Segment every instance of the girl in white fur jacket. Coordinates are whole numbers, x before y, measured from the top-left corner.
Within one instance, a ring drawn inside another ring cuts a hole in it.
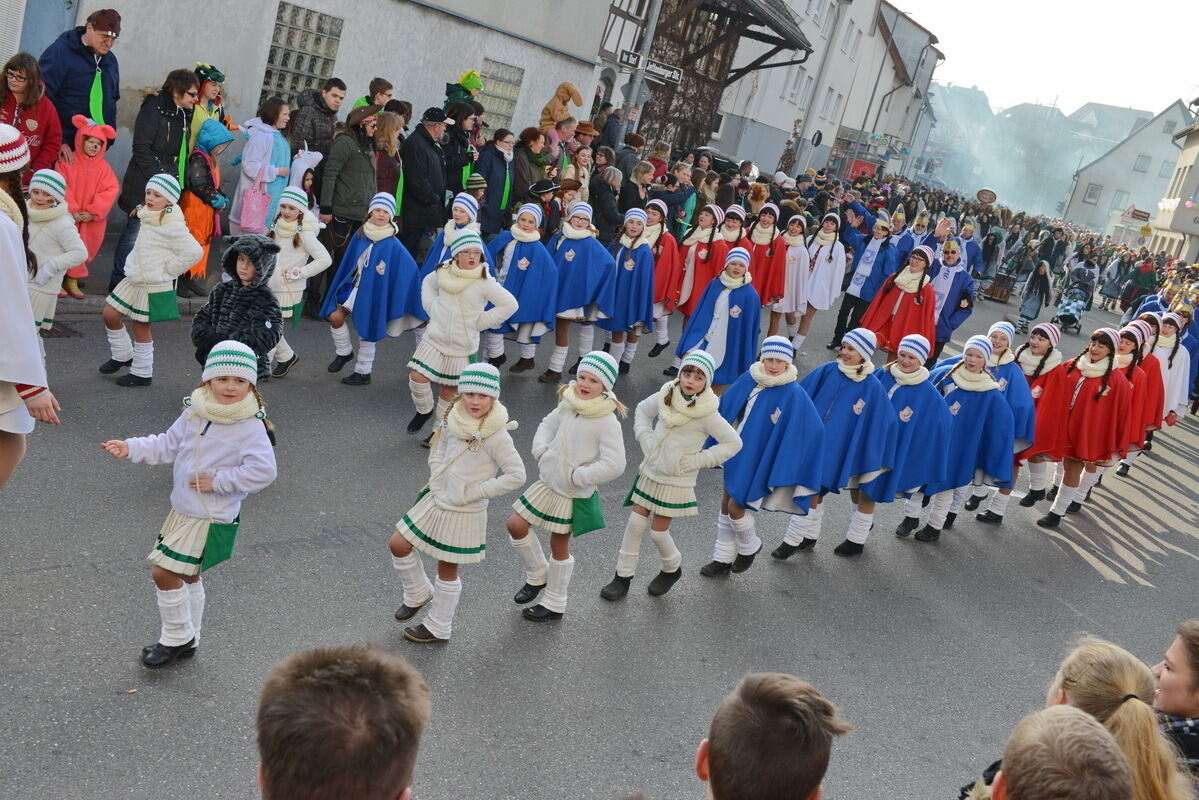
[[[390,544],[393,565],[399,574],[404,591],[403,603],[394,615],[399,622],[410,619],[427,603],[430,608],[422,624],[404,628],[404,636],[412,642],[443,643],[451,638],[452,622],[463,586],[458,576],[458,564],[481,562],[485,556],[488,500],[518,489],[525,480],[525,467],[508,431],[518,427],[499,400],[500,384],[498,368],[486,363],[468,366],[459,377],[459,394],[437,426],[428,461],[431,473],[426,488],[418,495],[417,502],[396,525]],[[424,571],[418,550],[437,559],[437,581],[432,585]]]
[[[135,244],[126,261],[125,278],[109,293],[103,313],[111,356],[98,370],[103,374],[111,374],[130,366],[130,372],[117,380],[117,385],[129,387],[150,386],[153,373],[153,345],[151,323],[179,318],[173,282],[201,258],[203,251],[188,229],[182,212],[177,205],[181,191],[176,178],[163,172],[151,177],[146,185],[145,200],[135,211],[141,222]],[[133,321],[133,342],[124,326],[124,316]]]
[[[532,450],[539,467],[539,479],[529,486],[514,504],[507,525],[511,540],[526,573],[526,581],[513,598],[517,604],[529,603],[546,589],[540,604],[522,610],[523,618],[537,622],[561,619],[566,608],[567,592],[575,561],[569,551],[570,538],[604,527],[597,487],[618,477],[625,468],[625,453],[619,417],[628,412],[611,391],[618,376],[618,363],[607,353],[593,350],[580,360],[576,380],[559,390],[559,405],[542,420],[535,435]],[[532,525],[550,533],[552,559],[548,565],[537,537],[530,534]]]
[[[662,562],[661,571],[648,586],[648,593],[657,597],[666,594],[681,576],[681,555],[669,532],[672,519],[698,515],[695,486],[699,470],[715,467],[735,455],[741,448],[741,439],[736,431],[719,413],[719,399],[710,387],[715,365],[710,355],[702,350],[694,350],[684,357],[678,379],[670,381],[638,404],[635,414],[634,431],[645,455],[624,505],[633,506],[619,551],[615,578],[601,590],[601,598],[614,601],[626,596],[635,569],[644,532],[648,526]],[[716,441],[712,447],[704,447],[709,438]]]
[[[192,658],[198,645],[206,596],[200,573],[230,556],[240,519],[241,501],[249,494],[266,488],[276,478],[276,465],[262,401],[256,388],[257,356],[249,346],[229,340],[215,344],[207,359],[200,384],[185,401],[185,410],[165,433],[145,437],[106,441],[100,446],[114,457],[154,465],[171,463],[174,468],[170,510],[149,556],[161,619],[161,631],[157,643],[142,649],[142,665],[152,669],[164,667],[176,660]]]
[[[87,260],[87,249],[79,234],[66,202],[66,180],[60,173],[50,169],[40,169],[30,179],[29,224],[29,249],[37,257],[37,273],[29,278],[29,294],[34,313],[34,326],[44,330],[52,329],[63,275],[70,269]],[[44,359],[44,347],[39,336],[39,345]]]
[[[283,190],[279,205],[279,212],[268,235],[280,245],[275,268],[267,284],[278,301],[284,320],[291,319],[293,328],[298,325],[303,309],[303,295],[308,279],[322,272],[331,265],[331,255],[318,239],[321,224],[307,207],[307,197],[300,187],[290,186]],[[275,361],[272,378],[284,377],[298,361],[298,356],[281,334],[278,344],[267,356]]]

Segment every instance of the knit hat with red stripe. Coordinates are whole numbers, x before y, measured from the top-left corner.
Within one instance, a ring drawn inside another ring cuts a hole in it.
[[[0,124],[0,173],[14,172],[22,169],[29,164],[29,153],[27,144],[23,136],[15,127],[5,124]]]

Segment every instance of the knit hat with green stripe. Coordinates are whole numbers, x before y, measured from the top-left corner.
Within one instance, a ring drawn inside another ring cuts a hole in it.
[[[461,372],[458,383],[458,393],[475,393],[497,398],[500,394],[500,374],[497,368],[487,363],[476,363],[468,366]]]
[[[152,189],[165,197],[173,204],[179,201],[181,193],[179,182],[174,176],[164,173],[159,173],[152,176],[148,181],[146,185],[147,190]]]
[[[697,368],[704,373],[707,383],[711,385],[715,368],[714,360],[706,351],[700,350],[693,350],[684,357],[679,371],[689,366]]]
[[[591,374],[601,382],[606,390],[611,391],[618,377],[618,365],[614,358],[608,353],[601,351],[592,351],[582,357],[577,370],[580,374],[584,372]]]
[[[253,350],[245,344],[231,340],[225,340],[214,346],[207,356],[202,374],[202,381],[206,382],[218,377],[231,376],[245,379],[255,386],[258,373],[258,359]]]
[[[38,169],[30,179],[29,190],[40,189],[53,197],[57,204],[65,203],[67,186],[65,177],[53,169]]]
[[[468,249],[475,249],[485,253],[484,244],[479,234],[470,229],[463,229],[456,237],[450,247],[452,255],[456,255],[461,252]]]

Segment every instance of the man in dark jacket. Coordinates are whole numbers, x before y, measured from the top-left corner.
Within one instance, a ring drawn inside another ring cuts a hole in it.
[[[119,68],[116,56],[111,51],[121,31],[121,17],[114,9],[100,9],[89,15],[84,26],[65,31],[42,53],[39,63],[46,94],[57,110],[63,131],[74,131],[72,117],[78,114],[91,118],[98,123],[116,127],[116,105],[119,98]],[[74,144],[74,136],[64,136],[62,150],[65,158],[70,159]],[[93,96],[93,87],[98,83],[99,91]]]
[[[314,170],[314,191],[319,198],[322,177],[333,141],[338,111],[347,94],[346,84],[339,78],[331,77],[320,90],[315,89],[305,90],[298,95],[286,134],[291,148],[293,158],[301,150],[321,153],[323,157]]]
[[[621,108],[614,108],[609,113],[602,128],[598,145],[609,147],[615,151],[620,145],[624,128],[623,113]]]
[[[614,166],[620,170],[625,180],[631,180],[633,169],[641,159],[641,152],[645,145],[645,139],[639,133],[631,132],[624,136],[624,146],[619,150]]]
[[[441,108],[431,107],[425,111],[419,126],[404,142],[402,155],[405,171],[401,241],[416,261],[421,262],[422,239],[430,229],[442,226],[446,219],[445,176],[445,157],[440,144],[447,127],[447,115]]]

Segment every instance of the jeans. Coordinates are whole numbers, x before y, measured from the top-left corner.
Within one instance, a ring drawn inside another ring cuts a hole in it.
[[[117,242],[109,284],[110,292],[125,276],[125,265],[128,257],[134,246],[140,227],[140,218],[132,216],[128,218]]]

